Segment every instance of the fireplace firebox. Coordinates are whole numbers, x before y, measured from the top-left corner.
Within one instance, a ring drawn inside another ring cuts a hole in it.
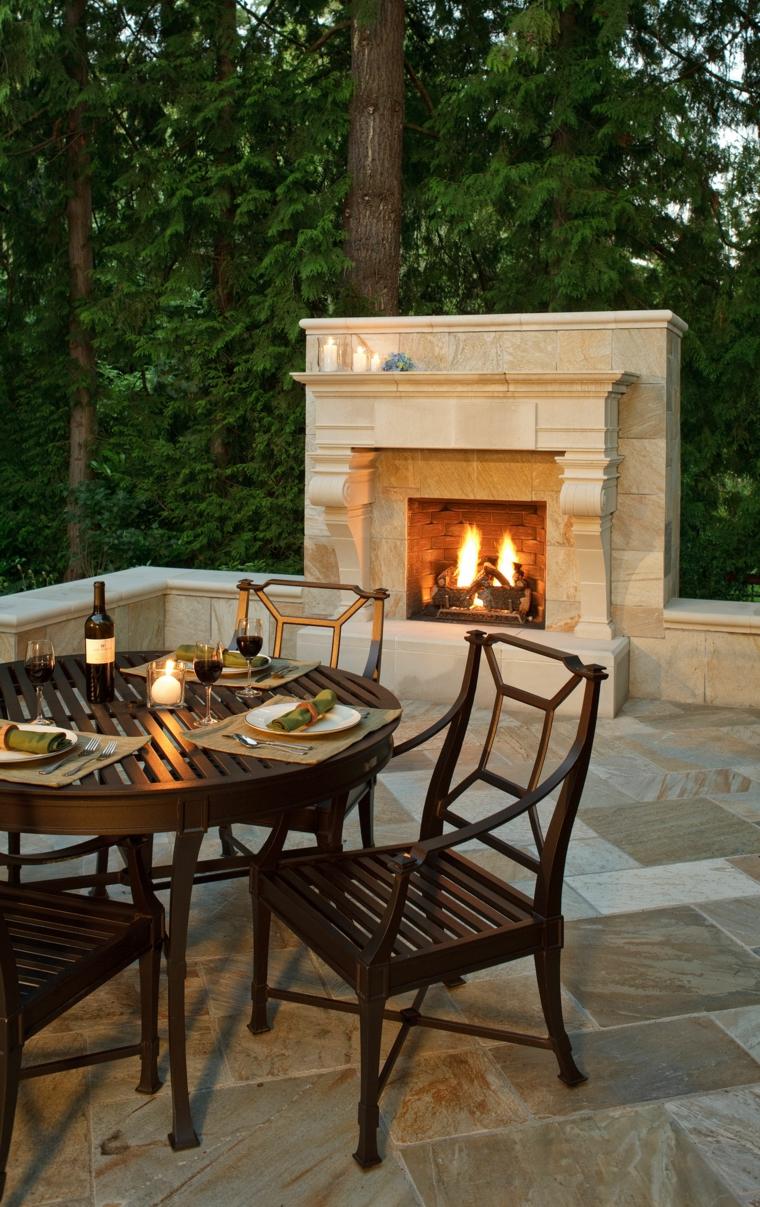
[[[544,628],[546,581],[546,503],[533,501],[456,500],[413,498],[408,500],[407,527],[407,618],[465,623],[513,624]]]

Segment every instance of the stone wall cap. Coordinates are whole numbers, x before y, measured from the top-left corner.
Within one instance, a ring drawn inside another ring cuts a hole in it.
[[[688,324],[671,310],[625,310],[621,311],[556,312],[516,314],[468,315],[431,315],[409,316],[303,318],[300,322],[301,329],[310,335],[376,332],[416,332],[420,333],[476,331],[526,331],[568,329],[665,328],[680,336],[688,330]]]
[[[685,629],[754,634],[760,634],[760,604],[738,601],[702,600],[674,598],[665,607],[663,616],[665,629]]]
[[[299,599],[302,593],[300,585],[303,576],[279,574],[276,570],[253,574],[245,571],[219,571],[170,567],[138,566],[89,578],[54,584],[24,592],[19,592],[0,597],[0,632],[13,632],[61,620],[87,616],[92,609],[93,583],[97,580],[105,581],[107,607],[112,608],[126,604],[135,603],[166,594],[235,596],[237,582],[244,576],[262,582],[271,576],[289,579],[288,585],[272,589],[273,598]]]

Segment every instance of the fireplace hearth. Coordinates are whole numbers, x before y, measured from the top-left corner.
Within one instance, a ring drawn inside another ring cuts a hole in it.
[[[546,561],[546,504],[533,501],[500,502],[491,500],[408,499],[407,572],[407,617],[414,619],[461,623],[510,624],[544,628]]]

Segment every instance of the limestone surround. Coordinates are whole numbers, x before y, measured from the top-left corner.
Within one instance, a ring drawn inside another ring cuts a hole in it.
[[[406,501],[410,496],[541,499],[547,502],[547,629],[575,632],[580,639],[611,639],[613,635],[663,637],[663,609],[678,587],[680,341],[686,325],[669,310],[600,313],[305,320],[307,373],[294,375],[307,391],[305,562],[306,575],[390,587],[390,616],[403,617]],[[397,350],[411,356],[418,370],[406,373],[355,373],[348,368],[359,345],[384,357]],[[321,372],[320,345],[329,337],[338,344],[338,372]]]

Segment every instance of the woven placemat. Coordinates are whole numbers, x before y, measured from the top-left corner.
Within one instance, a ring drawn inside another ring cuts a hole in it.
[[[272,660],[269,675],[262,679],[258,676],[264,673],[255,667],[252,676],[254,688],[258,691],[264,691],[283,686],[287,683],[315,669],[321,664],[317,661],[303,662],[281,659]],[[238,674],[221,676],[214,685],[217,690],[223,687],[239,688],[245,685],[247,672],[243,670]],[[133,667],[121,667],[121,673],[125,675],[134,675],[145,679],[147,675],[148,663]],[[199,682],[192,669],[186,669],[186,681],[195,683]]]
[[[279,732],[272,735],[271,741],[277,743],[276,747],[269,745],[266,738],[246,723],[245,714],[237,714],[213,725],[188,731],[186,736],[198,746],[230,754],[305,765],[315,765],[346,749],[365,736],[389,723],[401,715],[401,709],[377,709],[367,708],[361,710],[361,720],[358,725],[333,737],[319,736],[307,730],[301,732],[299,738],[290,738]],[[261,745],[255,748],[246,747],[234,739],[236,732],[255,739]],[[268,698],[267,706],[284,701],[295,705],[299,702],[287,696]]]
[[[150,741],[150,737],[120,737],[116,735],[81,733],[78,753],[51,754],[44,760],[35,761],[34,765],[0,765],[0,780],[28,784],[40,787],[57,788],[72,784],[92,773],[121,760],[127,755],[134,753]],[[84,753],[83,743],[96,736],[102,750],[111,740],[117,743],[115,751],[108,757],[98,759],[98,752]],[[57,764],[61,765],[54,771],[46,775],[45,769]]]

